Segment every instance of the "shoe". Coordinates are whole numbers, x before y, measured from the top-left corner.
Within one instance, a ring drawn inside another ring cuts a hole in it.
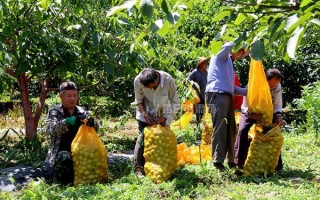
[[[217,170],[221,172],[225,171],[225,166],[221,163],[213,163],[213,165]]]
[[[231,169],[236,168],[236,164],[233,162],[229,162],[227,163],[229,168]]]
[[[135,173],[137,177],[141,178],[145,176],[145,172],[143,167],[138,166],[138,167],[135,168]]]

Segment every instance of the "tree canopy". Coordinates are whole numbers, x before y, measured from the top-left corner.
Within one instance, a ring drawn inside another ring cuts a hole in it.
[[[225,40],[234,41],[238,49],[245,40],[248,44],[258,40],[262,41],[266,49],[274,51],[274,54],[286,61],[298,58],[296,54],[308,55],[312,48],[307,39],[312,33],[318,39],[319,17],[319,1],[306,0],[302,1],[266,1],[262,0],[254,1],[230,1],[180,0],[130,0],[126,1],[118,0],[105,1],[73,0],[26,0],[22,1],[10,0],[0,0],[0,73],[1,79],[0,92],[6,91],[10,88],[18,85],[20,97],[26,122],[27,135],[32,136],[35,132],[48,92],[53,91],[61,81],[69,79],[78,83],[88,93],[94,95],[105,95],[116,101],[121,95],[128,106],[132,96],[132,80],[142,68],[149,66],[167,71],[180,79],[184,79],[182,72],[189,71],[193,67],[198,56],[208,56],[217,52]],[[32,84],[36,84],[40,88],[38,105],[33,109],[30,103],[30,96],[34,95],[34,91],[30,90]],[[308,48],[298,48],[302,44]],[[314,39],[317,44],[319,48],[319,40]],[[265,52],[261,48],[256,51]]]

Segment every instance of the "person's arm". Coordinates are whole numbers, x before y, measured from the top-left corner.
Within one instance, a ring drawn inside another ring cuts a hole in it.
[[[145,119],[148,126],[150,126],[154,124],[155,123],[152,117],[150,116],[149,115],[145,108],[144,103],[144,99],[143,90],[142,92],[143,87],[139,82],[139,80],[137,76],[134,81],[134,85],[135,99],[134,105],[136,105],[139,112],[142,113],[142,114]]]
[[[174,118],[177,112],[179,111],[180,107],[180,99],[177,91],[177,87],[174,80],[172,79],[171,79],[169,84],[168,97],[170,102],[170,106],[169,107],[164,114],[164,116],[166,119],[166,125],[170,125]]]
[[[273,101],[274,113],[282,113],[282,108],[283,104],[282,99],[282,89],[280,83],[279,84],[276,88],[273,95]]]
[[[234,94],[242,96],[247,96],[247,94],[248,88],[243,88],[235,85],[234,88]]]
[[[144,100],[143,91],[142,92],[143,87],[142,89],[143,86],[140,84],[139,79],[137,76],[134,80],[134,90],[135,98],[134,105],[142,104]]]
[[[218,53],[216,57],[220,60],[223,61],[227,59],[230,55],[231,54],[234,43],[232,42],[229,42],[225,43],[222,47],[222,48]]]
[[[63,117],[62,113],[59,112],[55,109],[51,109],[50,111],[49,109],[48,116],[46,122],[46,133],[47,133],[52,136],[57,136],[62,134],[68,131],[68,127],[67,120]]]
[[[145,107],[143,103],[139,103],[138,105],[137,103],[137,107],[139,111],[140,112],[141,112],[146,121],[147,125],[150,126],[154,124],[155,124],[155,122],[151,116],[150,117],[148,113],[145,109]]]
[[[283,122],[282,113],[282,104],[283,106],[282,99],[282,90],[280,82],[279,84],[276,88],[273,94],[273,100],[274,114],[274,118],[276,118],[272,121],[280,126],[286,125],[285,124],[284,120]]]
[[[94,128],[96,132],[98,131],[100,126],[98,122],[95,119],[94,121],[94,117],[90,115],[90,111],[85,111],[84,114],[84,116],[78,116],[77,118],[82,121],[83,120],[86,118],[87,122],[87,125]]]

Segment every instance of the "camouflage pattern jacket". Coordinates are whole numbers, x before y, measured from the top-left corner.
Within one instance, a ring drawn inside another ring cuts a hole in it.
[[[62,134],[66,133],[69,131],[69,127],[65,120],[63,106],[62,108],[62,104],[59,105],[54,107],[49,110],[48,115],[46,122],[46,133],[50,135],[50,144],[47,155],[45,161],[53,165],[55,164],[55,159],[58,153],[60,146]],[[86,116],[89,112],[85,110],[81,107],[80,106],[76,106],[77,113],[75,113],[75,116],[79,116],[85,114]],[[96,131],[97,131],[99,127],[98,123],[94,120],[94,127]],[[77,131],[80,126],[80,124],[79,123],[76,127]]]

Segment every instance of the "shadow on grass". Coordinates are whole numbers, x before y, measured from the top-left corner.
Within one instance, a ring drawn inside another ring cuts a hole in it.
[[[213,185],[217,185],[222,184],[228,179],[228,175],[229,173],[226,174],[218,172],[217,170],[207,166],[206,164],[202,164],[204,165],[190,166],[182,166],[177,169],[172,179],[174,179],[176,183],[175,186],[175,190],[180,192],[179,193],[183,196],[187,196],[190,198],[196,198],[200,195],[198,191],[202,191],[196,188],[207,187]]]
[[[262,183],[272,182],[277,185],[287,186],[290,185],[295,184],[299,184],[303,182],[312,180],[316,177],[312,170],[297,170],[287,169],[289,170],[284,170],[277,172],[271,176],[266,177],[260,176],[262,177],[254,177],[238,176],[236,181],[240,182],[255,183],[259,184]]]

